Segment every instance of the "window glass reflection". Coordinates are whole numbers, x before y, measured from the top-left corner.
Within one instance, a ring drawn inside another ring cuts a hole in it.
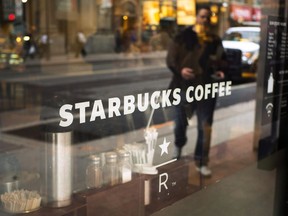
[[[0,72],[0,194],[9,193],[22,189],[41,197],[41,204],[29,209],[43,215],[49,206],[53,215],[59,215],[59,206],[67,214],[84,215],[88,212],[98,212],[102,214],[117,215],[122,211],[127,215],[152,215],[189,195],[193,195],[217,184],[226,189],[235,175],[242,177],[258,174],[257,159],[259,113],[269,122],[274,114],[271,105],[263,110],[255,93],[263,90],[264,56],[263,36],[267,33],[264,25],[267,13],[267,2],[263,14],[258,1],[240,1],[212,3],[203,3],[183,0],[173,1],[144,0],[140,1],[90,0],[44,0],[0,1]],[[265,188],[274,195],[273,182],[266,179],[275,179],[275,172],[263,176],[271,187]],[[277,78],[271,75],[269,93],[273,93]],[[4,212],[21,213],[25,210],[7,208]],[[188,68],[185,80],[179,75],[183,68]],[[202,14],[195,10],[203,6],[209,10]],[[199,149],[199,142],[209,145]],[[205,27],[204,23],[209,23],[209,32]],[[201,115],[208,110],[209,116]],[[265,125],[265,130],[269,131],[270,126]],[[194,163],[198,157],[200,162]],[[182,39],[189,42],[181,43]]]

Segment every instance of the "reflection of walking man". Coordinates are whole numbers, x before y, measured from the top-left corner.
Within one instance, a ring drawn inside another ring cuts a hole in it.
[[[184,30],[177,35],[169,48],[167,58],[167,65],[174,75],[169,88],[181,88],[183,95],[188,86],[199,84],[203,85],[205,84],[214,82],[219,79],[224,79],[224,60],[225,56],[221,41],[221,40],[218,36],[211,33],[209,26],[211,11],[207,8],[200,8],[197,13],[196,21],[195,25]],[[196,164],[196,169],[204,176],[211,176],[211,171],[208,167],[208,159],[210,147],[210,142],[212,129],[213,115],[216,102],[215,98],[211,98],[197,102],[193,102],[189,104],[185,101],[185,94],[181,101],[181,104],[175,107],[175,126],[174,130],[175,136],[175,156],[178,160],[181,156],[181,151],[187,140],[186,132],[188,124],[187,118],[194,112],[197,114],[197,126],[198,134],[194,156]]]

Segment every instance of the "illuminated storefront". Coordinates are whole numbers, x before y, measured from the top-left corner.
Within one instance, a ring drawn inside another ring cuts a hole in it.
[[[195,23],[196,7],[195,9],[196,5],[195,2],[192,1],[178,0],[177,5],[177,23],[180,25],[191,25]]]
[[[252,7],[247,5],[243,5],[231,4],[230,8],[231,12],[231,19],[232,19],[240,24],[244,22],[258,22],[259,24],[261,17],[261,12],[260,8],[256,7]]]

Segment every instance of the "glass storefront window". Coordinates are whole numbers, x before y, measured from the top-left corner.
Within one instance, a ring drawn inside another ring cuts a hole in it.
[[[0,0],[0,216],[19,214],[68,216],[117,215],[214,215],[264,215],[271,216],[286,215],[287,203],[287,163],[286,159],[287,127],[287,64],[287,5],[282,2],[229,1],[143,0],[84,0],[21,0],[10,1]]]

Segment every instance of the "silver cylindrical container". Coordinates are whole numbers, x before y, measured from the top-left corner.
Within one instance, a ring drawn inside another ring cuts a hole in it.
[[[72,132],[45,132],[45,139],[46,142],[45,147],[45,152],[44,181],[44,188],[43,201],[47,206],[58,207],[63,207],[71,204],[72,186]]]

